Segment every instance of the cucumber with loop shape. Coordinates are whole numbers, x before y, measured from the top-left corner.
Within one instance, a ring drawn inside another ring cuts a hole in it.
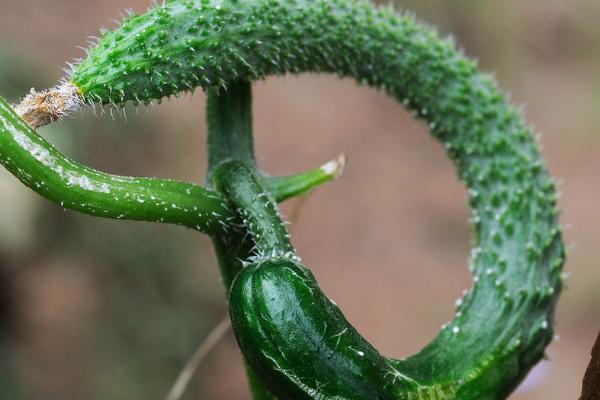
[[[309,271],[297,261],[270,195],[251,165],[228,164],[215,168],[216,189],[247,223],[245,227],[256,246],[257,258],[251,258],[233,283],[230,294],[231,315],[242,352],[272,393],[283,399],[426,399],[493,400],[506,398],[543,355],[553,336],[554,308],[561,289],[560,275],[565,256],[558,216],[555,186],[542,162],[533,136],[520,115],[500,92],[492,78],[478,71],[476,65],[455,49],[454,44],[410,17],[354,0],[170,0],[142,15],[130,15],[117,30],[107,32],[73,70],[69,79],[83,102],[115,105],[129,101],[146,103],[198,87],[211,90],[226,89],[235,83],[289,73],[333,73],[385,91],[426,123],[455,165],[459,179],[467,186],[475,240],[470,262],[474,285],[457,303],[456,315],[421,352],[402,360],[385,359],[357,333],[320,290]]]

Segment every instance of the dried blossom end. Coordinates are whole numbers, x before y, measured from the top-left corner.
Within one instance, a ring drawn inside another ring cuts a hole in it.
[[[77,87],[69,82],[63,82],[53,88],[39,92],[32,88],[27,96],[19,104],[15,106],[15,110],[24,121],[34,129],[40,127],[44,126],[63,118],[82,107],[82,101]]]

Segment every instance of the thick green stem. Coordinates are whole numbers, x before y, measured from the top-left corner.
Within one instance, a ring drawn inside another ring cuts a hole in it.
[[[207,90],[207,103],[206,112],[208,131],[208,176],[207,185],[211,184],[211,177],[215,168],[225,162],[234,160],[243,162],[250,166],[254,166],[254,155],[251,110],[251,83],[242,81],[232,84],[228,91],[218,91],[215,87]],[[246,234],[240,231],[230,231],[221,235],[212,236],[221,269],[222,277],[227,291],[233,279],[242,266],[241,261],[247,258],[251,253],[252,243],[245,238]]]
[[[251,86],[250,82],[236,82],[230,86],[229,90],[220,92],[216,89],[212,88],[207,91],[208,161],[208,184],[215,168],[224,162],[233,160],[240,161],[251,167],[255,167],[252,129]],[[228,292],[234,278],[242,267],[242,261],[247,259],[252,254],[253,244],[245,232],[241,230],[231,230],[227,233],[213,236],[213,243],[219,264],[224,285]],[[271,400],[275,399],[266,388],[244,360],[250,388],[254,400]]]
[[[235,160],[244,162],[251,166],[255,165],[253,136],[252,129],[251,82],[239,81],[230,85],[225,92],[214,87],[207,90],[207,102],[208,148],[208,173],[209,177],[217,166],[223,162]]]
[[[295,257],[295,251],[290,241],[284,222],[279,214],[276,203],[253,171],[241,162],[233,161],[222,165],[215,171],[213,177],[216,189],[230,201],[236,212],[242,219],[244,231],[249,233],[251,239],[254,244],[253,255],[260,257],[285,256]]]

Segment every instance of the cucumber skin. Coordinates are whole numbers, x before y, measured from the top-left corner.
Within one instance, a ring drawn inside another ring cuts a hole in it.
[[[387,381],[386,374],[391,368],[383,357],[353,329],[336,306],[322,293],[310,271],[294,261],[283,258],[273,258],[246,266],[234,280],[229,297],[230,313],[236,337],[245,357],[266,384],[271,392],[281,399],[357,399],[372,400],[397,399],[391,380]]]
[[[311,272],[297,261],[281,257],[263,259],[247,266],[236,276],[229,293],[229,309],[236,340],[246,359],[271,392],[282,400],[314,399],[323,400],[401,400],[499,399],[506,398],[513,389],[514,382],[505,380],[507,370],[521,378],[525,372],[513,356],[512,350],[496,354],[491,373],[480,373],[472,380],[428,382],[418,380],[417,376],[399,360],[386,359],[353,328],[338,308],[321,290]]]
[[[561,289],[560,274],[565,256],[558,216],[554,183],[549,178],[529,129],[495,86],[493,79],[478,72],[475,64],[457,52],[450,40],[441,40],[435,33],[415,22],[413,18],[348,0],[285,1],[271,0],[225,1],[172,1],[143,15],[128,18],[120,29],[106,34],[73,73],[72,80],[87,102],[117,103],[129,100],[146,102],[198,87],[226,86],[236,79],[256,80],[274,74],[309,72],[332,72],[384,90],[428,123],[432,134],[441,141],[457,169],[458,176],[467,186],[475,236],[471,264],[475,285],[460,302],[455,319],[444,328],[433,342],[416,355],[405,360],[392,362],[395,367],[424,385],[432,387],[443,382],[455,382],[457,399],[503,399],[514,389],[526,374],[542,358],[545,347],[552,341],[554,308]],[[273,376],[282,376],[271,364]]]

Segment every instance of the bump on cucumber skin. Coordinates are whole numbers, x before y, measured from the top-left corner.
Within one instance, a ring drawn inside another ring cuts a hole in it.
[[[492,78],[477,71],[476,65],[456,51],[451,40],[443,40],[408,16],[374,8],[367,3],[342,0],[297,1],[293,0],[212,0],[208,1],[172,1],[141,16],[130,17],[118,30],[106,34],[73,73],[72,80],[80,89],[85,100],[113,103],[129,100],[148,101],[196,87],[225,86],[235,79],[255,80],[273,74],[309,72],[332,72],[384,90],[429,124],[432,134],[441,141],[457,168],[458,176],[468,186],[475,246],[471,259],[475,285],[460,301],[455,319],[447,325],[433,342],[415,356],[394,363],[397,369],[425,383],[455,381],[460,400],[504,398],[541,357],[552,336],[554,307],[561,288],[560,273],[565,257],[557,213],[555,189],[540,158],[535,141],[519,113],[511,107],[496,87]]]

